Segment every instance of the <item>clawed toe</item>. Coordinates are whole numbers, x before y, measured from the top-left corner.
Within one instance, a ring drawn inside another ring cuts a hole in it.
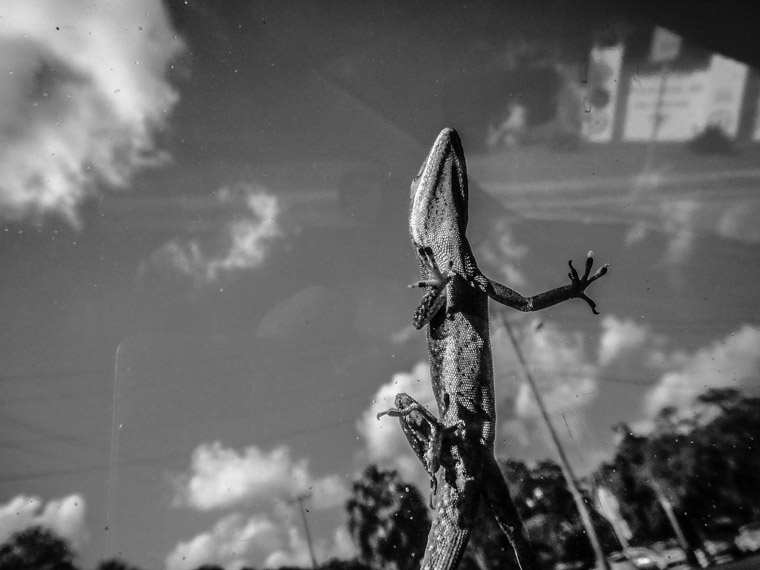
[[[596,303],[589,297],[584,292],[589,285],[606,274],[610,264],[606,264],[599,268],[591,277],[590,274],[593,264],[593,251],[589,251],[587,257],[585,264],[585,268],[583,276],[579,276],[571,260],[568,262],[570,269],[569,276],[572,285],[575,290],[575,297],[582,299],[589,305],[594,314],[600,314],[596,309]]]
[[[431,251],[427,248],[418,248],[418,256],[431,275],[430,279],[424,279],[409,285],[408,288],[423,287],[432,287],[436,289],[442,289],[455,274],[453,270],[453,262],[449,259],[445,272],[441,272]]]

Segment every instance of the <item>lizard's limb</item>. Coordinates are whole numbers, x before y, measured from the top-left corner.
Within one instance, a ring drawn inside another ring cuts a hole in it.
[[[486,459],[484,467],[484,479],[482,489],[482,494],[489,509],[502,531],[507,537],[514,550],[520,570],[540,570],[540,566],[528,540],[527,533],[523,523],[511,498],[507,484],[495,459],[491,457]]]
[[[408,286],[409,288],[420,287],[425,287],[426,291],[413,317],[413,325],[419,330],[428,324],[445,303],[446,297],[444,293],[450,280],[454,277],[455,273],[452,269],[453,263],[449,261],[446,272],[442,273],[436,263],[431,251],[426,248],[418,248],[418,259],[423,267],[423,274],[430,274],[429,278],[421,280]]]
[[[425,287],[430,287],[441,290],[446,286],[455,273],[452,269],[453,262],[449,261],[447,265],[447,269],[445,273],[439,269],[431,250],[429,248],[421,247],[418,250],[418,255],[423,267],[423,271],[430,274],[429,278],[421,280],[409,285],[408,288]]]
[[[580,277],[570,261],[570,271],[568,275],[572,283],[531,297],[525,297],[506,286],[491,280],[487,280],[486,293],[490,298],[504,305],[523,311],[528,312],[540,310],[574,298],[580,298],[587,302],[594,313],[598,314],[595,302],[585,294],[585,289],[592,283],[606,274],[610,264],[605,264],[592,275],[590,273],[593,263],[593,252],[589,252],[586,261],[584,275]]]
[[[385,415],[399,418],[402,429],[413,450],[424,466],[430,477],[431,492],[429,502],[430,509],[434,508],[433,498],[437,494],[438,482],[436,476],[441,464],[441,458],[444,438],[455,432],[464,430],[464,422],[460,421],[455,425],[447,427],[428,410],[411,397],[404,393],[396,395],[395,407],[377,414],[378,419]]]
[[[579,278],[578,274],[572,264],[572,261],[568,261],[569,266],[571,271],[568,275],[571,281],[571,285],[574,287],[575,297],[580,298],[587,302],[591,308],[594,314],[600,314],[596,310],[596,303],[587,296],[584,291],[589,285],[607,273],[610,264],[606,264],[599,268],[593,275],[589,277],[590,271],[593,264],[593,251],[589,251],[587,257],[583,276]]]

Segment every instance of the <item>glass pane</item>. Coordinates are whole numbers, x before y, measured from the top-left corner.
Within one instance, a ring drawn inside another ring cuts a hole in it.
[[[226,568],[418,568],[435,510],[456,487],[465,526],[473,531],[461,568],[503,567],[512,562],[511,548],[488,510],[510,506],[500,476],[479,466],[497,458],[535,556],[545,568],[695,566],[742,559],[735,564],[757,564],[760,487],[756,482],[760,364],[759,274],[760,86],[754,21],[739,8],[564,3],[240,2],[137,1],[92,3],[43,1],[0,4],[0,361],[0,568],[47,568],[44,555],[77,568],[194,570],[205,565]],[[588,251],[594,251],[591,274],[608,262],[611,269],[584,292],[568,278],[568,259],[583,277]],[[394,408],[397,393],[406,393],[438,418],[380,413]],[[419,328],[411,323],[422,301],[439,300]],[[438,266],[442,281],[423,290],[406,286],[435,275],[427,263]]]

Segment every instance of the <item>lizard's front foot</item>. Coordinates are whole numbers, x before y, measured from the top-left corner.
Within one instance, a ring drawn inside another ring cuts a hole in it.
[[[417,252],[420,262],[430,275],[430,278],[421,280],[407,286],[410,288],[423,287],[430,287],[437,290],[442,290],[456,274],[452,269],[453,263],[450,259],[447,265],[447,268],[445,273],[440,270],[437,264],[430,248],[420,247]]]
[[[420,329],[430,322],[442,307],[446,300],[444,292],[448,283],[456,274],[452,269],[453,263],[449,261],[445,274],[440,271],[429,248],[418,248],[418,254],[420,262],[424,268],[423,273],[428,273],[430,278],[421,280],[407,287],[423,287],[427,289],[413,317],[413,323],[416,329]]]
[[[571,285],[573,289],[573,297],[580,298],[587,302],[591,308],[594,314],[599,314],[596,308],[596,303],[585,294],[585,289],[593,282],[607,273],[610,264],[604,265],[596,271],[593,275],[589,276],[593,263],[593,251],[589,251],[587,256],[584,274],[580,278],[571,261],[569,261],[570,272],[568,275],[571,281]]]

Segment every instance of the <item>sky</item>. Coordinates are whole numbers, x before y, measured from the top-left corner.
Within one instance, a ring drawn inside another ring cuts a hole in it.
[[[440,128],[451,125],[462,133],[471,185],[469,235],[483,272],[527,295],[565,284],[569,258],[581,266],[589,249],[612,270],[588,291],[602,314],[596,317],[578,300],[535,314],[507,314],[577,473],[587,474],[614,452],[613,427],[622,422],[645,434],[664,405],[688,410],[692,399],[709,387],[734,387],[756,397],[760,383],[760,302],[757,298],[760,150],[750,143],[734,156],[696,156],[679,144],[654,145],[653,170],[643,177],[647,144],[588,144],[573,152],[532,145],[487,149],[483,127],[505,102],[494,98],[491,71],[511,48],[509,31],[537,29],[572,52],[577,46],[564,33],[567,13],[508,12],[497,3],[473,7],[449,2],[436,11],[398,3],[182,2],[0,2],[0,363],[0,541],[31,524],[45,524],[72,542],[85,566],[115,555],[147,569],[189,570],[208,562],[228,568],[310,564],[297,498],[302,495],[318,560],[354,555],[343,510],[354,479],[370,462],[395,470],[426,492],[428,480],[394,420],[374,417],[401,391],[432,404],[424,334],[410,325],[420,294],[405,287],[419,278],[407,230],[409,185]],[[499,421],[496,455],[532,461],[557,457],[495,308],[491,324]],[[534,94],[522,75],[505,97],[525,105]]]

